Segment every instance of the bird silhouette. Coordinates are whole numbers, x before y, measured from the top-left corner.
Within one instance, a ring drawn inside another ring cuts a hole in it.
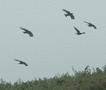
[[[22,30],[24,30],[24,32],[22,33],[27,34],[31,37],[33,37],[34,36],[32,32],[25,28],[21,27],[19,28]]]
[[[89,27],[94,27],[92,28],[97,29],[97,27],[93,24],[89,22],[85,21],[83,22],[86,23],[87,23]]]
[[[17,59],[14,60],[20,63],[17,64],[22,64],[26,66],[27,66],[29,65],[25,62]]]
[[[75,19],[74,15],[72,15],[74,14],[69,11],[64,9],[61,9],[65,12],[67,13],[63,15],[67,16],[65,17],[70,16],[72,18],[70,19]]]
[[[75,26],[74,29],[75,29],[77,33],[76,34],[78,35],[85,34],[85,32],[80,32]]]

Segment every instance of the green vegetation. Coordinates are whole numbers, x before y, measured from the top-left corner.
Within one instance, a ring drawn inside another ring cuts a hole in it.
[[[75,74],[71,75],[68,73],[62,75],[58,75],[52,78],[47,79],[47,78],[37,80],[27,81],[26,82],[20,81],[16,82],[13,84],[9,83],[5,81],[1,80],[0,85],[0,90],[106,90],[106,67],[105,65],[102,69],[98,68],[92,70],[87,66],[84,70],[80,71],[77,71],[73,69],[74,73]]]

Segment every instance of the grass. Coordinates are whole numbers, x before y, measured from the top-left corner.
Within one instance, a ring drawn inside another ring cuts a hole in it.
[[[105,65],[102,69],[98,68],[92,70],[88,67],[87,66],[84,70],[80,71],[77,71],[73,69],[74,73],[74,75],[70,75],[69,73],[66,73],[62,75],[58,75],[53,77],[54,78],[48,78],[50,79],[45,78],[41,79],[39,77],[39,80],[33,80],[24,82],[20,80],[16,82],[13,84],[12,84],[9,82],[3,81],[1,78],[0,83],[0,90],[106,90],[106,67]]]

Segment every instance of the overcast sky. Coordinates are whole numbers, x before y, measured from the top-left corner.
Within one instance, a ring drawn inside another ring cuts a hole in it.
[[[63,73],[67,72],[72,73],[72,65],[75,69],[79,70],[82,69],[87,66],[85,65],[89,65],[93,68],[94,67],[102,67],[106,62],[106,13],[104,9],[106,8],[106,0],[0,0],[0,78],[3,78],[4,80],[11,81],[15,81],[19,79],[25,80],[31,80],[35,78],[52,77],[58,73],[60,74]],[[31,38],[27,35],[23,34],[19,27],[24,27],[28,29],[33,32],[35,37]],[[72,21],[70,17],[65,18],[63,10],[62,9],[66,9],[74,13],[76,19]],[[14,61],[15,58],[18,59],[22,60],[28,63],[30,65],[27,67],[18,64]],[[98,29],[96,30],[87,26],[88,25],[82,22],[86,21],[94,23],[97,27]],[[75,33],[77,32],[73,29],[73,26],[75,26],[81,31],[87,33],[84,35],[77,36]]]

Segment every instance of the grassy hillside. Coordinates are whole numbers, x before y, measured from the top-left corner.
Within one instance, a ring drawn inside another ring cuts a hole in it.
[[[0,86],[0,90],[106,90],[106,66],[103,67],[103,69],[98,68],[94,69],[91,72],[91,68],[90,70],[88,66],[82,71],[77,71],[73,69],[74,73],[74,75],[69,75],[68,73],[61,75],[56,76],[52,78],[47,79],[47,78],[36,80],[28,81],[24,82],[20,81],[16,82],[13,84],[9,83],[5,81],[1,80]]]

